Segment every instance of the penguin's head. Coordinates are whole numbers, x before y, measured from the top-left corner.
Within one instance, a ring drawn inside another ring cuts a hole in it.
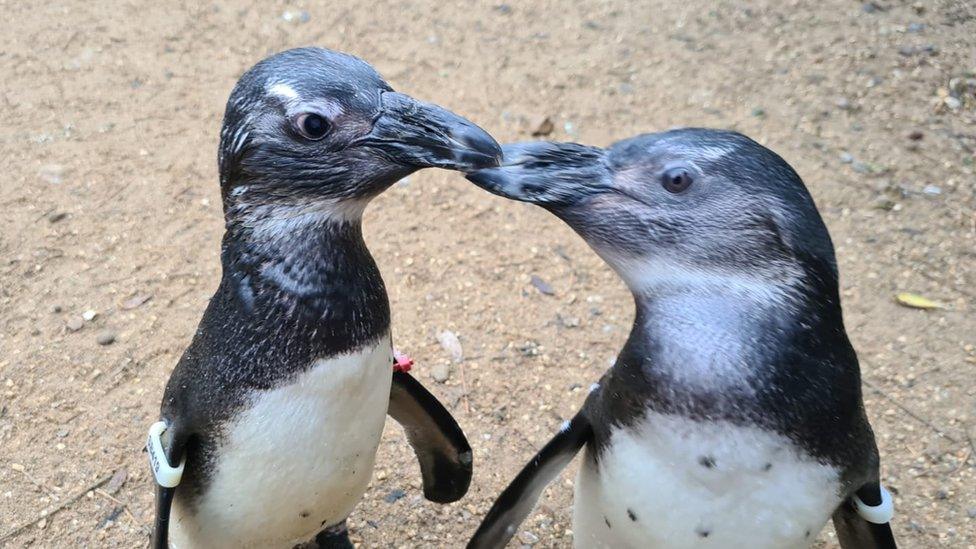
[[[624,139],[606,149],[575,144],[534,142],[505,145],[502,165],[468,174],[468,179],[492,193],[544,207],[566,222],[619,273],[635,293],[651,293],[668,286],[730,286],[766,296],[781,296],[812,272],[823,283],[836,286],[836,265],[830,237],[809,194],[799,176],[780,156],[739,133],[704,129],[681,129]]]
[[[475,124],[439,106],[422,102],[394,91],[370,65],[350,55],[319,48],[303,48],[281,52],[258,63],[241,77],[227,102],[220,142],[219,165],[225,208],[232,209],[238,203],[301,207],[341,215],[360,214],[367,201],[401,178],[421,168],[436,167],[466,171],[497,165],[501,153],[498,144]]]

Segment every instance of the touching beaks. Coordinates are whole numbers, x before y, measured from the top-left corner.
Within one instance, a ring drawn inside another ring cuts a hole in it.
[[[419,101],[401,93],[389,91],[381,94],[382,112],[375,122],[372,130],[362,143],[382,149],[390,158],[399,163],[419,168],[437,167],[468,172],[498,165],[502,154],[500,146],[489,134],[470,121],[439,106]]]
[[[610,188],[610,172],[604,161],[605,153],[603,149],[571,143],[533,142],[523,142],[502,146],[503,160],[499,166],[480,170],[466,175],[468,179],[485,190],[510,199],[551,207],[570,205],[586,197],[598,194]]]

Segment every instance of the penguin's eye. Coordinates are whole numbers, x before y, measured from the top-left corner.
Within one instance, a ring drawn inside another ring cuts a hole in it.
[[[298,132],[304,137],[311,140],[317,140],[323,138],[329,130],[329,123],[323,116],[313,113],[304,113],[295,118],[294,124]]]
[[[662,184],[665,189],[672,193],[681,193],[690,187],[693,182],[693,178],[688,169],[679,167],[680,168],[672,168],[665,171],[662,177]]]

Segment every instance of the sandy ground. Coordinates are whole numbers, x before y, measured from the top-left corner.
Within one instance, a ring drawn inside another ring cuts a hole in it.
[[[352,52],[372,62],[395,88],[464,113],[503,140],[526,139],[544,116],[555,122],[551,138],[604,145],[633,134],[681,125],[737,128],[776,150],[798,169],[817,200],[838,247],[847,325],[862,360],[866,405],[881,447],[884,483],[896,493],[895,533],[905,547],[976,547],[976,319],[976,191],[973,184],[976,129],[976,6],[964,1],[772,1],[512,2],[508,4],[423,0],[362,6],[359,2],[206,4],[145,2],[16,2],[0,1],[0,153],[4,168],[0,196],[0,547],[145,546],[153,493],[141,447],[146,427],[156,419],[162,388],[218,281],[218,250],[222,224],[214,155],[224,102],[239,73],[270,52],[312,43]],[[621,283],[568,228],[541,210],[491,197],[452,173],[427,171],[388,191],[366,212],[367,239],[390,288],[397,345],[418,360],[417,375],[450,406],[475,447],[476,472],[470,494],[459,503],[441,507],[421,500],[418,468],[398,426],[388,423],[373,484],[350,521],[356,543],[372,547],[458,547],[466,540],[503,486],[575,409],[622,344],[631,322],[631,302]],[[570,546],[571,470],[548,491],[516,542],[544,547]],[[944,303],[945,309],[926,311],[899,307],[892,296],[913,291]],[[459,335],[465,359],[454,364],[435,337],[446,329]],[[535,274],[553,287],[545,296],[529,280]],[[449,379],[437,384],[430,372],[448,366]],[[834,545],[828,528],[819,543]]]

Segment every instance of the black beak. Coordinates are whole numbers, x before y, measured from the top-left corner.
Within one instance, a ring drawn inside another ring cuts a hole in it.
[[[609,170],[604,161],[605,153],[603,149],[571,143],[525,142],[505,145],[502,163],[497,167],[483,169],[466,175],[468,179],[485,190],[510,199],[532,203],[547,207],[556,207],[574,204],[587,197],[609,190]]]
[[[468,120],[439,106],[418,101],[406,95],[392,91],[381,94],[382,111],[369,135],[363,142],[381,150],[397,163],[417,168],[437,167],[468,172],[498,165],[502,153],[498,143],[486,132]]]

